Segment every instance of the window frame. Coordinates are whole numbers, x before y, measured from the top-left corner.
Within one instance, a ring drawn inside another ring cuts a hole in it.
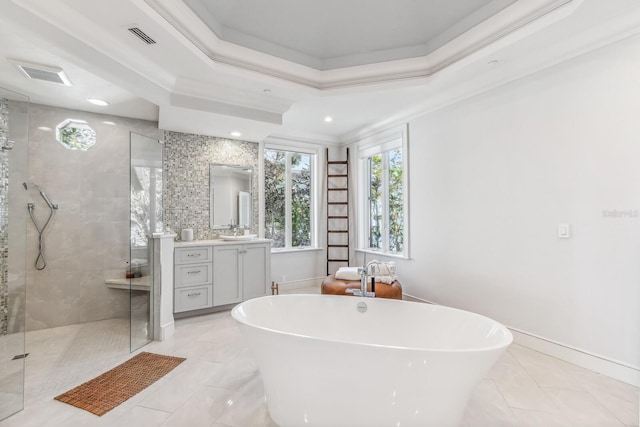
[[[317,215],[319,179],[319,160],[320,154],[318,149],[309,148],[304,145],[286,145],[270,143],[265,143],[262,152],[262,183],[266,179],[265,174],[266,170],[264,162],[267,151],[280,151],[286,153],[285,178],[285,215],[286,219],[285,236],[285,247],[271,247],[272,252],[278,252],[312,250],[318,248],[318,234]],[[306,246],[292,246],[292,205],[291,201],[292,185],[292,171],[290,167],[290,158],[293,153],[307,155],[311,156],[310,166],[311,170],[310,207],[310,245]],[[266,218],[266,209],[263,205],[262,208]],[[266,232],[266,221],[262,224]]]
[[[357,142],[358,189],[359,197],[357,198],[358,226],[357,251],[379,255],[408,259],[410,255],[409,224],[409,205],[408,201],[409,189],[409,170],[408,125],[405,125],[388,130]],[[402,149],[402,184],[403,198],[402,202],[403,216],[403,252],[389,252],[389,243],[388,208],[389,204],[388,183],[388,152],[398,148]],[[383,200],[383,213],[384,221],[382,233],[382,249],[371,247],[370,232],[371,228],[370,201],[370,158],[379,154],[383,155],[383,171],[384,182],[382,194]]]

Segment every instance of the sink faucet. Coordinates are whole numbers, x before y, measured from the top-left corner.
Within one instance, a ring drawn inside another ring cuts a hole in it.
[[[239,225],[236,225],[234,222],[233,217],[230,221],[229,227],[232,232],[233,232],[233,236],[237,236],[238,229]]]
[[[367,278],[369,277],[368,272],[367,266],[357,268],[361,278],[361,289],[348,289],[344,292],[352,294],[355,296],[370,297],[375,297],[375,277],[371,275],[371,292],[367,291]]]

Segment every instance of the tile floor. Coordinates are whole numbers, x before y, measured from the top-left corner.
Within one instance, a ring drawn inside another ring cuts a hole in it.
[[[152,342],[141,350],[188,358],[185,362],[165,377],[102,417],[53,400],[54,396],[105,371],[131,357],[123,348],[128,348],[128,325],[122,321],[114,320],[27,333],[26,401],[24,410],[0,423],[0,427],[60,426],[71,427],[113,426],[162,427],[185,426],[233,427],[276,426],[269,416],[264,400],[260,375],[228,311],[214,314],[177,320],[175,336],[165,342]],[[466,427],[534,426],[555,427],[609,427],[638,426],[638,388],[589,371],[518,345],[513,344],[480,383],[471,398],[462,425]]]

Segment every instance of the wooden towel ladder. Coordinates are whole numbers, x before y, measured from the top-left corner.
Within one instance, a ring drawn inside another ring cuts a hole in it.
[[[348,189],[349,183],[349,150],[347,147],[346,152],[346,160],[334,161],[329,161],[329,149],[326,150],[327,178],[327,275],[335,273],[340,266],[349,266],[349,193]]]

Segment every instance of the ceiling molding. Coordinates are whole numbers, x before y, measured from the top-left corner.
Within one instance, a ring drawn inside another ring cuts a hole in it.
[[[491,82],[485,85],[478,85],[474,90],[447,97],[428,98],[423,103],[414,105],[412,107],[374,123],[341,136],[342,145],[350,145],[392,127],[408,123],[420,117],[430,115],[454,106],[462,102],[478,97],[512,83],[561,64],[591,53],[601,48],[625,41],[634,37],[640,37],[640,9],[632,13],[628,13],[617,18],[589,27],[587,32],[574,35],[573,40],[565,39],[555,45],[554,53],[543,62],[535,61],[520,67],[520,71],[514,72],[509,72],[507,78],[501,77],[499,81]]]
[[[325,135],[318,135],[305,132],[293,131],[289,129],[284,129],[271,134],[265,139],[265,143],[282,144],[304,144],[338,147],[342,146],[343,144],[341,140],[337,138],[332,138]]]
[[[271,93],[266,93],[263,91],[257,93],[253,90],[246,90],[225,85],[201,82],[192,80],[182,77],[178,77],[172,90],[172,94],[183,96],[210,100],[222,104],[226,104],[244,108],[282,115],[291,107],[294,101],[277,96]]]
[[[261,110],[244,107],[237,105],[215,101],[210,99],[200,98],[176,94],[172,94],[170,101],[171,106],[223,115],[232,116],[245,119],[280,125],[282,124],[282,114],[274,113]]]
[[[297,0],[280,0],[277,5],[257,0],[236,0],[232,2],[222,2],[215,0],[182,0],[216,36],[230,43],[248,48],[319,70],[327,70],[424,56],[518,0],[468,0],[447,6],[447,0],[436,0],[427,2],[375,0],[347,2],[332,0],[325,2],[301,2]],[[265,21],[280,22],[277,26],[260,26]],[[326,32],[318,39],[320,30],[333,27],[331,31]],[[282,15],[282,21],[274,21],[274,14]],[[360,10],[365,3],[367,10]],[[290,34],[300,35],[291,39]],[[366,38],[357,37],[366,33]]]
[[[232,138],[231,132],[240,130],[242,134],[241,139],[246,141],[259,142],[265,139],[269,135],[277,131],[282,125],[261,120],[253,120],[243,117],[239,117],[226,114],[220,114],[195,108],[184,107],[177,105],[168,105],[160,109],[159,116],[158,125],[161,129],[192,134],[206,135],[224,138]],[[250,126],[246,125],[251,122]]]
[[[426,78],[478,51],[499,41],[504,41],[531,24],[543,21],[547,23],[563,18],[572,13],[580,4],[582,0],[550,0],[534,2],[517,2],[428,55],[421,57],[323,71],[282,59],[224,41],[216,36],[183,1],[171,0],[144,0],[156,13],[164,19],[214,63],[244,70],[321,91],[350,88],[360,86],[378,85]]]

